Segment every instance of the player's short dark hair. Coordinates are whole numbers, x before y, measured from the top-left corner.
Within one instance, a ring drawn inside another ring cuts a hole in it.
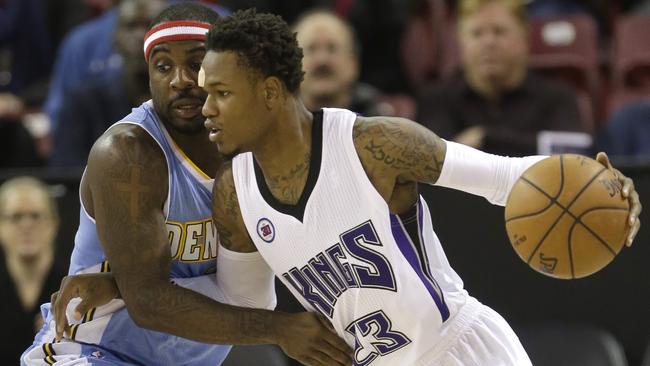
[[[215,27],[207,34],[206,47],[208,51],[233,51],[238,55],[239,59],[244,65],[257,71],[265,77],[274,76],[282,80],[287,90],[292,93],[296,93],[303,79],[302,62],[303,53],[297,42],[295,34],[290,29],[288,25],[280,16],[263,13],[257,13],[254,8],[242,11],[238,11],[229,17],[222,17],[215,23]]]
[[[167,7],[158,14],[152,21],[149,28],[164,22],[171,21],[187,20],[204,22],[214,24],[220,17],[218,13],[212,9],[204,5],[191,1],[186,1],[174,4]]]

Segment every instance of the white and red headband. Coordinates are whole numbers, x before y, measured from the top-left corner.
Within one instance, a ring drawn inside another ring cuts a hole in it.
[[[144,41],[144,54],[146,62],[148,63],[151,50],[152,50],[155,45],[165,42],[187,40],[199,40],[203,41],[207,38],[207,33],[212,27],[210,23],[195,21],[169,21],[157,25],[152,28],[145,34]]]

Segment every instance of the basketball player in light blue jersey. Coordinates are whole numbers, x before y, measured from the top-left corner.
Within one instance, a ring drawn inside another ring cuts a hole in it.
[[[152,98],[106,131],[93,146],[80,187],[81,213],[69,273],[77,278],[110,271],[111,285],[114,277],[121,296],[100,307],[87,308],[76,317],[73,311],[84,308],[78,298],[55,314],[64,319],[55,326],[49,304],[42,305],[42,310],[46,323],[21,359],[22,365],[219,365],[227,355],[231,344],[277,344],[291,356],[313,365],[344,365],[349,361],[349,347],[313,313],[286,314],[248,308],[273,309],[275,304],[272,274],[258,253],[218,256],[218,237],[211,218],[212,175],[222,164],[216,146],[210,143],[201,112],[206,94],[197,84],[197,76],[205,53],[204,42],[207,31],[219,16],[208,8],[194,3],[182,3],[163,10],[145,36],[144,49],[148,64]],[[86,292],[73,290],[72,297],[102,292],[100,287],[92,287]],[[241,273],[255,277],[251,286],[240,286]],[[215,274],[217,265],[221,269],[218,279]]]
[[[417,183],[436,184],[480,195],[502,206],[514,182],[526,168],[543,157],[509,158],[496,156],[440,139],[432,132],[408,120],[387,117],[365,118],[343,109],[324,109],[311,114],[297,96],[302,76],[302,53],[289,27],[278,17],[247,10],[219,20],[206,39],[207,52],[199,79],[209,95],[203,108],[211,139],[222,154],[235,157],[231,163],[224,163],[218,172],[213,193],[213,216],[221,239],[220,255],[234,256],[257,252],[308,310],[322,314],[354,350],[354,365],[523,366],[531,364],[515,333],[501,316],[469,295],[463,288],[462,281],[450,266],[434,232],[426,202],[417,194]],[[624,195],[631,202],[629,245],[639,228],[640,202],[631,180],[617,171]],[[262,273],[263,263],[250,264],[240,278],[242,287],[268,282],[247,273]],[[87,282],[84,286],[61,287],[66,299],[74,289],[90,287]],[[611,169],[605,154],[597,158]],[[65,308],[67,301],[57,302],[57,308]],[[225,298],[233,288],[222,288]],[[118,292],[107,290],[108,298]],[[217,266],[217,277],[224,267]],[[94,277],[93,284],[104,281]]]

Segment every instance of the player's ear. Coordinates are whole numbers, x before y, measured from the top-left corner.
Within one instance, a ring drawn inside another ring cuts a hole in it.
[[[272,109],[279,101],[282,98],[283,92],[282,82],[278,78],[274,76],[270,76],[265,79],[263,83],[264,100],[268,109]]]

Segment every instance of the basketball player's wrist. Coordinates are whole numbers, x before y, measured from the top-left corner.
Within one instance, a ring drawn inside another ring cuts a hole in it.
[[[484,197],[491,203],[504,206],[513,185],[525,170],[537,162],[546,158],[548,156],[531,156],[519,158],[507,157],[490,154],[465,145],[446,140],[446,153],[441,173],[436,185],[459,190]]]
[[[286,342],[287,334],[291,324],[291,317],[289,313],[278,311],[269,311],[270,315],[268,318],[267,333],[266,335],[268,343],[273,344],[280,345]]]
[[[279,344],[284,340],[288,321],[289,323],[289,314],[280,312],[261,309],[256,309],[245,307],[225,305],[227,309],[237,309],[231,314],[233,321],[237,324],[238,332],[231,334],[235,338],[220,341],[214,343],[226,343],[244,345],[269,344]]]

